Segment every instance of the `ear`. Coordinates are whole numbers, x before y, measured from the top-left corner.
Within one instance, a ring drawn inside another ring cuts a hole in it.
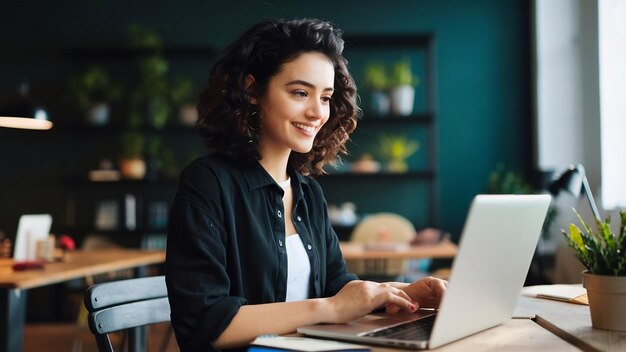
[[[255,81],[255,79],[251,74],[247,74],[246,78],[245,79],[245,87],[248,92],[250,92],[251,88]],[[250,95],[249,102],[254,105],[258,104],[257,103],[257,99],[254,97]]]

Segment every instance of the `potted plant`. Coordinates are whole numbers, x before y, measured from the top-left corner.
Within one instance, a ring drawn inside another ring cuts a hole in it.
[[[153,29],[135,24],[129,28],[129,40],[131,47],[136,49],[140,54],[137,61],[140,73],[140,82],[131,95],[131,112],[129,118],[129,124],[133,127],[140,127],[145,118],[153,128],[160,129],[164,127],[168,120],[171,114],[171,104],[167,79],[167,74],[169,65],[162,52],[162,41],[159,35]]]
[[[110,108],[110,104],[115,102],[121,97],[122,93],[121,85],[114,82],[103,68],[99,66],[90,66],[82,73],[71,78],[69,84],[70,94],[81,112],[85,113],[87,121],[93,125],[105,125],[109,123]]]
[[[410,140],[403,136],[382,135],[380,138],[379,151],[383,159],[387,160],[387,170],[391,172],[400,173],[408,171],[407,159],[415,153],[420,148],[420,144],[418,141]]]
[[[410,58],[407,57],[398,61],[393,65],[390,86],[391,84],[390,98],[391,112],[396,115],[406,116],[410,115],[413,111],[415,92],[415,87],[419,83],[419,79],[413,75],[412,71]]]
[[[389,82],[387,71],[385,65],[381,63],[370,63],[365,67],[364,86],[370,90],[370,105],[373,111],[378,115],[385,115],[389,114],[390,106],[390,99],[388,94]]]
[[[181,123],[186,126],[194,126],[198,118],[198,115],[195,104],[195,92],[193,84],[190,79],[180,76],[176,77],[172,83],[170,92],[171,100],[175,108],[178,108],[178,116]]]
[[[626,212],[620,209],[620,216],[619,237],[612,231],[610,217],[605,220],[595,219],[595,229],[590,228],[576,211],[576,215],[582,225],[582,230],[574,224],[570,224],[569,233],[562,231],[569,245],[574,251],[576,256],[587,269],[583,273],[583,286],[586,287],[593,328],[621,331],[626,331]]]
[[[139,180],[143,179],[146,173],[146,164],[144,156],[144,151],[145,139],[143,134],[139,132],[127,132],[122,135],[122,153],[120,161],[120,172],[122,177],[128,179]]]

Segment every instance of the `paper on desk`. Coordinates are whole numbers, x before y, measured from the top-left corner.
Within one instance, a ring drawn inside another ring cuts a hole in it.
[[[581,284],[568,285],[564,284],[555,284],[553,285],[540,285],[524,287],[521,293],[526,296],[542,298],[555,300],[577,304],[589,305],[586,290]]]
[[[332,351],[371,351],[370,347],[353,344],[335,341],[310,338],[305,337],[287,336],[264,335],[255,339],[252,343],[248,351],[266,351],[272,349],[280,350],[301,351],[317,352]],[[254,347],[261,347],[257,349]]]

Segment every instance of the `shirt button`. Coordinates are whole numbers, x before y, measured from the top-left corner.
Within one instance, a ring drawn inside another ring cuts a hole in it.
[[[279,209],[277,212],[277,216],[280,218],[282,218],[282,213]]]
[[[309,243],[307,246],[308,251],[309,250],[313,249],[312,248],[312,247]]]
[[[280,247],[284,246],[283,245],[283,244],[282,240],[279,240],[278,242]]]
[[[297,220],[298,222],[302,221],[302,218],[299,216],[297,216]]]

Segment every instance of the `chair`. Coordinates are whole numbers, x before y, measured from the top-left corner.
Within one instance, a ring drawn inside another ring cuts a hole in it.
[[[170,310],[164,276],[148,277],[122,280],[98,284],[89,287],[85,293],[84,302],[89,313],[88,318],[89,328],[95,336],[99,352],[114,352],[110,339],[109,333],[125,330],[129,332],[128,342],[130,351],[146,351],[147,343],[146,325],[170,321]],[[167,347],[171,333],[170,329],[161,346],[161,351]]]
[[[351,236],[351,242],[358,243],[362,243],[366,249],[394,249],[409,245],[416,235],[416,231],[412,223],[405,218],[399,215],[390,213],[377,213],[365,217],[355,228]],[[408,267],[408,260],[400,259],[368,259],[366,260],[351,260],[347,261],[349,271],[353,272],[357,275],[375,280],[385,280],[403,275]]]

